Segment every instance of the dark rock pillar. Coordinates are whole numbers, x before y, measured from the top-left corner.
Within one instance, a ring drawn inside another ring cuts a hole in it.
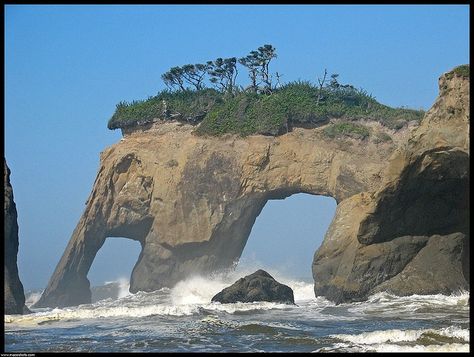
[[[17,264],[17,256],[19,244],[18,233],[17,212],[15,203],[13,197],[13,190],[10,181],[10,171],[4,158],[4,187],[5,191],[4,212],[4,256],[5,260],[4,283],[4,304],[5,314],[20,314],[29,312],[25,305],[25,299],[23,286],[19,278]]]

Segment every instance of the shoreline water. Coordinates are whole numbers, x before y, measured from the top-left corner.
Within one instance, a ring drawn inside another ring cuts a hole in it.
[[[274,352],[378,351],[382,352],[469,351],[469,292],[450,295],[416,295],[399,297],[386,293],[379,293],[369,297],[368,301],[336,305],[321,297],[314,297],[313,284],[307,281],[287,279],[276,274],[277,280],[291,287],[294,291],[296,306],[265,302],[228,304],[210,303],[212,296],[235,280],[236,274],[215,277],[211,279],[197,276],[178,283],[174,288],[150,292],[127,293],[116,299],[109,297],[99,301],[74,307],[33,309],[33,313],[28,315],[5,315],[5,352],[12,352],[190,352],[255,351]],[[123,279],[116,284],[124,287]]]

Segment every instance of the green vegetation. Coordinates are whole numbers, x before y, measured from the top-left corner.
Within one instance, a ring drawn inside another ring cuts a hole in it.
[[[341,122],[339,123],[334,123],[325,128],[323,132],[327,137],[332,138],[342,137],[346,136],[351,138],[363,140],[370,136],[371,131],[368,127],[362,124],[350,122]]]
[[[467,65],[461,65],[457,67],[455,67],[452,71],[447,74],[448,79],[451,79],[454,75],[465,78],[469,78],[470,76],[470,68],[469,64],[465,64]]]
[[[326,82],[326,69],[322,79],[318,78],[318,85],[305,81],[298,81],[280,85],[281,74],[276,73],[277,84],[273,85],[268,65],[272,59],[277,57],[275,48],[270,45],[265,45],[239,59],[234,57],[209,61],[204,64],[185,65],[181,67],[173,67],[161,77],[170,89],[160,92],[155,96],[142,101],[120,102],[108,124],[109,129],[123,128],[151,123],[157,120],[174,120],[198,125],[195,133],[202,135],[221,135],[227,133],[238,134],[244,136],[253,134],[278,135],[291,131],[293,127],[315,127],[327,123],[331,119],[339,119],[347,121],[367,120],[378,121],[387,128],[398,130],[411,120],[419,121],[424,113],[420,111],[402,108],[392,108],[379,103],[365,91],[348,84],[339,84],[337,74],[332,74],[329,83]],[[326,134],[335,136],[348,135],[363,139],[369,135],[360,124],[349,123],[344,126],[338,125],[328,128]],[[245,89],[236,85],[237,62],[248,70],[251,84]],[[206,88],[205,79],[208,74],[209,82],[214,88]]]
[[[392,137],[388,134],[383,132],[379,132],[375,135],[374,142],[376,143],[389,142],[393,141]]]
[[[108,128],[112,130],[114,129],[150,123],[157,119],[173,120],[189,122],[194,124],[202,120],[205,116],[214,106],[223,101],[224,97],[220,93],[213,89],[204,89],[197,91],[189,90],[172,92],[167,90],[161,92],[156,96],[140,101],[134,101],[130,103],[125,102],[121,102],[116,106],[116,110],[112,117],[108,123]]]

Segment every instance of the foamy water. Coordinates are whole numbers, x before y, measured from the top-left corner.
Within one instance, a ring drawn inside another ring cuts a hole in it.
[[[108,298],[97,302],[68,308],[36,309],[30,315],[5,315],[5,350],[11,352],[43,351],[136,352],[243,351],[254,352],[258,351],[317,352],[333,351],[352,352],[386,352],[469,351],[469,294],[465,292],[451,295],[418,295],[399,297],[385,293],[379,293],[362,302],[336,305],[322,297],[314,297],[312,281],[287,278],[269,270],[275,278],[293,289],[296,305],[290,305],[266,302],[223,304],[210,302],[214,295],[241,277],[254,271],[236,271],[207,278],[199,276],[191,277],[179,283],[172,289],[165,288],[154,292],[128,293],[129,285],[127,279],[119,279],[120,290],[117,299]],[[28,297],[27,301],[31,304],[40,297],[37,293]]]

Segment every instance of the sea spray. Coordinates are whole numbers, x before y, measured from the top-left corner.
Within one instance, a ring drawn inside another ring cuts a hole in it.
[[[29,308],[35,304],[40,298],[44,290],[38,291],[34,290],[36,291],[30,291],[25,293],[25,305]]]
[[[127,296],[131,293],[129,291],[130,285],[128,278],[122,277],[117,280],[117,281],[119,285],[118,297],[119,299]]]
[[[5,315],[6,350],[11,352],[18,351],[59,351],[117,352],[121,351],[146,352],[186,352],[201,351],[222,352],[229,351],[254,352],[258,351],[321,352],[367,352],[372,351],[387,352],[469,351],[469,292],[447,295],[416,295],[399,297],[385,292],[374,294],[366,301],[336,305],[322,297],[314,297],[312,279],[297,279],[288,277],[271,268],[264,268],[278,281],[291,287],[295,296],[296,306],[265,302],[223,304],[211,302],[212,296],[242,277],[254,272],[259,267],[251,266],[208,276],[194,276],[181,281],[172,288],[164,288],[157,291],[129,293],[127,279],[121,278],[113,282],[118,296],[106,298],[91,304],[62,308],[33,309],[33,313],[28,315]]]

